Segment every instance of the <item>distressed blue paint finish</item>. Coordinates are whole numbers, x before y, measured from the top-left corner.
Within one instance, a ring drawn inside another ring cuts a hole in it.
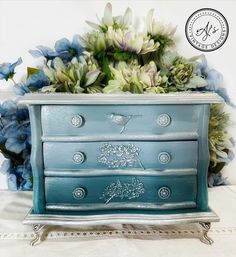
[[[37,106],[30,106],[29,109],[30,120],[32,135],[32,140],[31,163],[33,174],[33,187],[34,191],[33,198],[33,202],[34,212],[39,214],[44,212],[45,208],[44,186],[44,175],[43,154],[41,138],[42,134],[41,129],[41,106],[35,105]]]
[[[209,103],[221,101],[214,95],[199,94],[194,95],[190,94],[191,102],[187,95],[177,96],[160,95],[156,96],[143,96],[124,96],[124,101],[116,96],[100,96],[103,101],[95,100],[96,96],[73,96],[71,105],[67,95],[54,96],[40,95],[25,96],[25,103],[29,104],[32,133],[32,153],[31,160],[34,178],[34,213],[64,213],[73,215],[77,213],[102,213],[102,210],[112,213],[125,211],[131,213],[149,213],[154,210],[168,214],[167,210],[179,213],[189,212],[190,207],[195,211],[208,211],[207,184],[207,174],[209,161],[208,136]],[[106,189],[115,182],[118,187],[131,182],[135,177],[143,186],[145,190],[132,197],[132,184],[129,193],[116,193],[117,197],[106,198]],[[123,146],[123,150],[127,148],[130,143],[136,147],[131,157],[117,153],[118,146]],[[110,144],[116,153],[104,159],[104,144]],[[116,156],[119,160],[118,164],[113,160]],[[197,172],[193,172],[195,168]]]
[[[137,146],[140,150],[135,162],[132,166],[120,167],[119,168],[129,169],[134,168],[157,169],[174,169],[197,168],[198,141],[179,141],[167,142],[149,141],[145,142],[139,141],[131,141],[133,145]],[[105,169],[109,168],[106,164],[97,161],[101,154],[101,148],[107,143],[113,146],[126,146],[130,144],[130,142],[115,142],[94,142],[70,143],[48,142],[43,144],[44,154],[44,161],[45,169],[53,169],[72,170],[81,169]],[[85,154],[85,159],[83,163],[79,164],[73,161],[73,154],[79,151]],[[169,163],[163,164],[158,160],[158,155],[164,152],[168,152],[171,157]],[[122,159],[122,156],[117,156],[114,154],[109,158],[114,159],[116,156],[118,160]],[[114,170],[114,168],[110,168],[110,169]]]
[[[173,106],[169,105],[136,105],[132,106],[128,105],[117,105],[85,106],[81,105],[75,106],[59,106],[57,105],[53,106],[42,106],[42,127],[44,136],[60,135],[75,136],[79,135],[108,134],[119,134],[123,126],[115,123],[111,119],[109,114],[119,114],[127,117],[133,115],[127,123],[123,132],[124,135],[137,133],[140,134],[159,134],[173,132],[193,132],[197,131],[201,119],[200,115],[201,111],[201,105],[177,105]],[[162,114],[168,114],[171,119],[171,123],[166,127],[158,125],[158,117]],[[75,127],[70,123],[74,115],[81,115],[84,119],[84,124],[80,127]]]
[[[78,205],[82,207],[85,204],[93,203],[96,204],[104,204],[104,201],[101,197],[105,188],[112,183],[118,180],[122,183],[130,183],[131,179],[135,177],[135,173],[133,176],[116,176],[111,174],[111,176],[87,177],[73,178],[69,177],[65,178],[53,177],[48,177],[45,179],[46,199],[47,204],[53,204],[57,205],[61,204],[68,205]],[[113,198],[110,202],[120,203],[116,209],[122,209],[122,203],[126,202],[133,203],[153,203],[157,204],[185,202],[190,201],[196,202],[197,186],[197,181],[196,176],[184,176],[162,177],[142,176],[138,176],[139,181],[144,184],[144,193],[139,196],[139,197],[128,200],[124,197],[123,199],[119,198]],[[161,199],[158,195],[158,190],[163,187],[169,187],[172,193],[168,199]],[[78,187],[83,187],[86,191],[86,196],[82,199],[77,199],[73,197],[73,191]],[[62,184],[63,186],[63,190],[61,190]],[[105,204],[102,208],[106,208]],[[135,205],[136,209],[137,205]]]
[[[210,106],[208,105],[203,105],[202,108],[202,114],[201,112],[202,121],[199,127],[199,133],[201,136],[199,140],[198,155],[198,193],[197,197],[198,209],[203,210],[207,210],[208,206],[208,191],[207,178],[210,155],[208,145],[208,121],[210,113]]]

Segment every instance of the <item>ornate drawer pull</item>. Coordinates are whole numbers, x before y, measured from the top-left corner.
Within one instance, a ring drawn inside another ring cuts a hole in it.
[[[160,189],[159,187],[158,194],[159,198],[164,199],[168,199],[171,195],[171,191],[169,187],[161,187]]]
[[[75,152],[73,156],[73,161],[77,164],[82,164],[85,160],[85,154],[81,152]]]
[[[160,114],[158,117],[157,121],[160,126],[165,127],[170,125],[171,121],[171,117],[167,114]]]
[[[72,194],[74,195],[72,196],[76,199],[81,199],[85,198],[86,194],[86,190],[82,187],[77,187],[79,188],[75,188]]]
[[[76,115],[78,114],[74,115],[73,115],[71,119],[71,123],[73,127],[81,127],[83,125],[84,121],[83,117],[80,115]]]
[[[168,164],[171,160],[171,155],[167,152],[162,152],[158,154],[158,159],[161,164]]]

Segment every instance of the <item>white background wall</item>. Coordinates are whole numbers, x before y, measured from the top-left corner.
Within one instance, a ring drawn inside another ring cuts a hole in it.
[[[104,7],[107,1],[73,0],[68,1],[64,0],[59,1],[47,0],[36,1],[30,0],[7,1],[0,0],[0,63],[5,62],[14,62],[20,55],[23,59],[25,63],[16,69],[17,73],[14,79],[18,80],[24,77],[27,66],[36,66],[40,60],[32,58],[28,51],[38,45],[43,45],[53,47],[55,41],[63,37],[72,38],[74,34],[82,34],[90,29],[84,20],[96,21],[96,14],[101,17],[103,14]],[[177,51],[186,57],[202,54],[201,52],[192,47],[185,38],[184,26],[189,16],[198,9],[208,7],[216,9],[222,13],[228,21],[230,28],[230,33],[227,42],[220,49],[205,54],[210,65],[224,74],[224,82],[233,101],[236,103],[236,89],[235,74],[236,52],[236,17],[235,13],[236,7],[236,1],[232,0],[227,0],[197,1],[191,0],[185,1],[181,0],[171,1],[167,0],[163,1],[138,1],[119,0],[115,1],[110,1],[113,6],[113,11],[115,15],[123,14],[128,5],[133,11],[134,19],[137,24],[141,23],[149,9],[155,8],[155,18],[165,23],[171,23],[178,26],[176,37]],[[229,182],[236,184],[236,158],[225,170],[224,174],[228,178]],[[0,81],[0,100],[8,98],[12,88],[11,82]],[[5,177],[0,174],[0,188],[6,188]],[[234,120],[236,116],[236,110],[229,109]],[[232,127],[232,133],[236,140],[236,127]]]

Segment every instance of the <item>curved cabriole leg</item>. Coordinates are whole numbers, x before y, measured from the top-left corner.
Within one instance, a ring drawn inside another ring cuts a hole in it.
[[[33,246],[34,246],[40,243],[41,242],[41,238],[43,230],[43,228],[46,226],[42,224],[33,224],[32,227],[34,234],[34,238],[31,240],[30,245]]]
[[[202,222],[204,223],[199,223],[202,229],[203,233],[202,238],[201,236],[200,241],[208,245],[212,245],[214,242],[208,235],[208,233],[211,227],[211,223],[209,222]]]

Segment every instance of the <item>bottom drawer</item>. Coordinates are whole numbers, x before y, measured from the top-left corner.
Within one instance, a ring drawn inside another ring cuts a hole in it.
[[[80,211],[85,210],[124,209],[151,209],[156,210],[169,209],[196,208],[197,182],[196,176],[173,176],[169,177],[163,176],[121,176],[115,175],[113,176],[74,177],[45,177],[46,210]]]

